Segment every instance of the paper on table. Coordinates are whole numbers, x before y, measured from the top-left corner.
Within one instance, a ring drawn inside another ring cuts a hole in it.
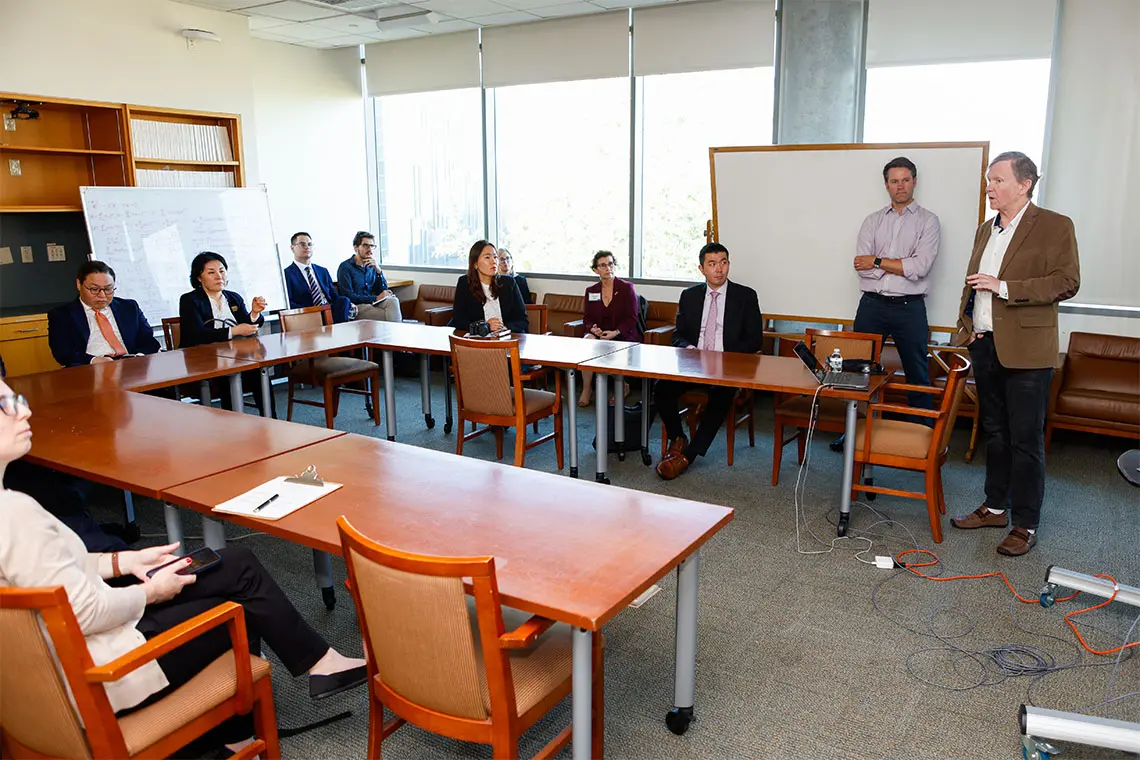
[[[321,486],[285,482],[286,476],[280,476],[247,492],[214,507],[213,511],[250,516],[265,520],[278,520],[340,488],[342,484],[326,482]],[[256,513],[256,508],[275,494],[279,497]]]

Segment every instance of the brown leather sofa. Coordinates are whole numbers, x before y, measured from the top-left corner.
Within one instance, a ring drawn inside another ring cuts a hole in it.
[[[543,296],[543,304],[547,306],[547,325],[550,332],[556,335],[564,335],[572,337],[582,337],[585,332],[583,321],[585,294],[573,295],[546,293]]]
[[[1046,424],[1045,444],[1048,448],[1054,428],[1067,429],[1140,440],[1140,338],[1074,332],[1070,334],[1068,349],[1059,362],[1059,368],[1054,375]]]
[[[669,302],[649,301],[646,319],[646,331],[643,337],[643,343],[663,345],[670,345],[675,325],[678,306],[676,302]]]
[[[403,314],[410,320],[433,326],[446,326],[451,317],[451,312],[454,304],[455,286],[451,286],[428,284],[421,284],[419,288],[415,299],[401,303]]]

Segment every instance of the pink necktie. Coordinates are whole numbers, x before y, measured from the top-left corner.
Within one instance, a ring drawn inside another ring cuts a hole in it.
[[[711,298],[705,330],[703,344],[701,348],[707,350],[715,350],[716,342],[716,333],[718,318],[718,304],[719,292],[709,290],[709,297]]]

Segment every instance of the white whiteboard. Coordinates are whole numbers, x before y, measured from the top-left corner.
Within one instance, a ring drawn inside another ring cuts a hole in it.
[[[115,270],[118,290],[123,297],[137,300],[152,325],[158,325],[164,317],[178,316],[179,297],[191,289],[189,274],[191,260],[201,251],[219,252],[228,262],[228,289],[242,294],[248,308],[253,296],[264,296],[270,310],[287,308],[282,270],[271,225],[267,192],[263,186],[256,188],[203,189],[116,187],[81,187],[81,194],[93,258],[107,263]]]
[[[983,219],[982,192],[989,143],[952,144],[871,144],[711,148],[714,239],[725,245],[731,253],[731,279],[756,289],[764,313],[853,319],[860,295],[859,279],[853,267],[858,232],[865,217],[889,204],[882,177],[882,167],[894,157],[907,156],[919,168],[915,200],[940,218],[941,232],[939,253],[931,273],[926,315],[931,326],[954,326],[975,232]]]

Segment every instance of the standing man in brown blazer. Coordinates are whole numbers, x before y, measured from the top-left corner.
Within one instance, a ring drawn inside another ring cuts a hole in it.
[[[1007,506],[1012,514],[1012,529],[996,548],[1001,555],[1022,556],[1034,546],[1044,492],[1045,469],[1044,428],[1050,385],[1058,354],[1057,303],[1075,295],[1080,285],[1078,253],[1073,223],[1068,217],[1040,208],[1030,202],[1038,177],[1036,166],[1024,153],[1009,152],[998,155],[989,166],[986,189],[989,205],[998,215],[982,224],[976,234],[961,301],[955,345],[968,345],[976,379],[982,427],[986,441],[985,501],[975,512],[951,519],[955,528],[1008,527]]]

